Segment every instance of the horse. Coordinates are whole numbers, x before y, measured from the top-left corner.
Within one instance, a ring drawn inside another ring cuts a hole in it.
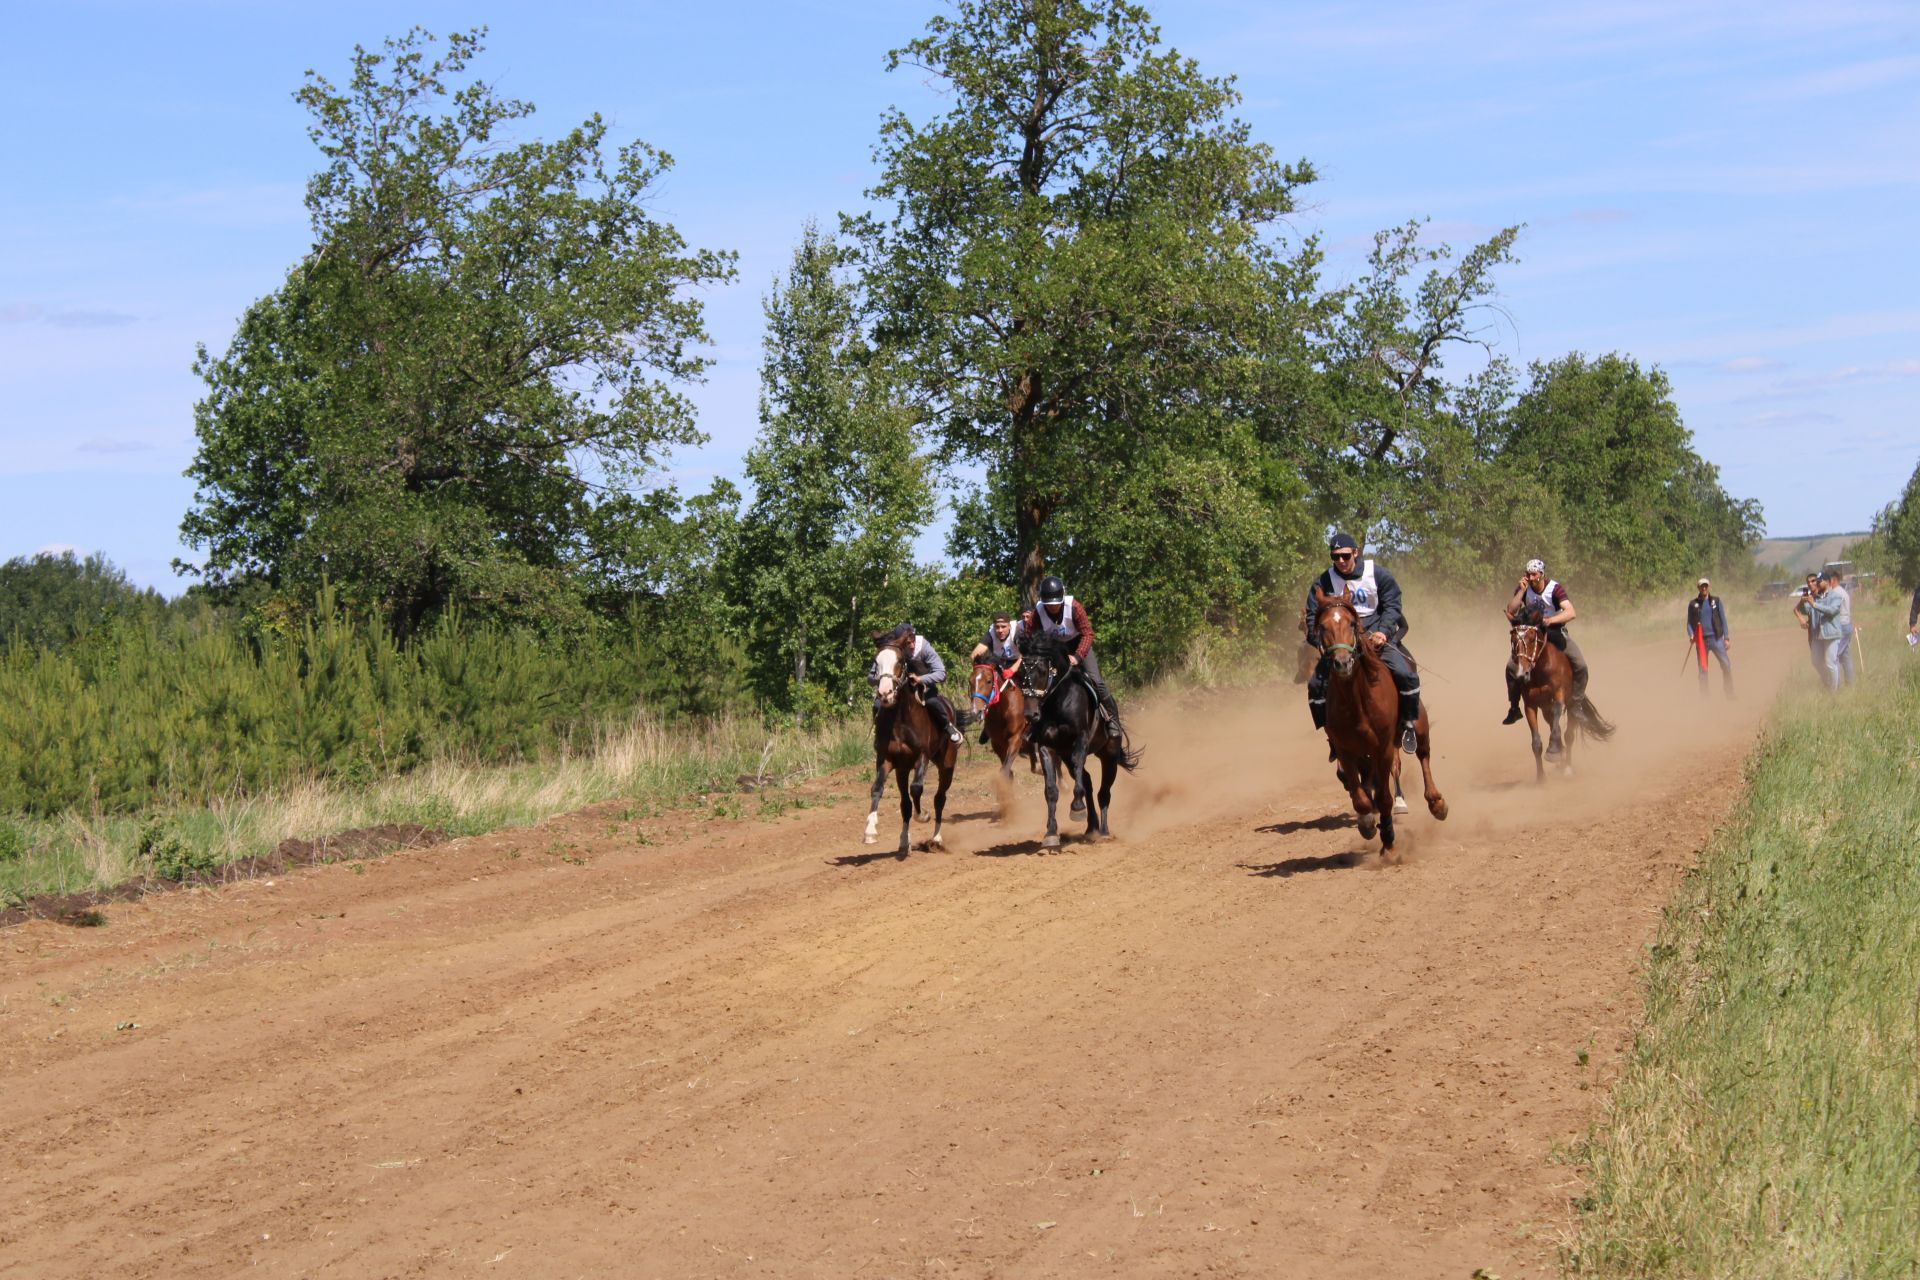
[[[933,850],[943,849],[942,826],[945,804],[958,754],[958,744],[940,732],[918,694],[906,691],[910,683],[907,673],[907,639],[887,631],[871,637],[878,650],[875,658],[874,735],[876,768],[864,838],[865,844],[877,843],[878,807],[889,767],[894,772],[899,790],[902,827],[896,856],[903,860],[909,853],[911,821],[921,810],[922,782],[926,764],[930,762],[939,770],[934,801],[934,828],[926,847]]]
[[[1541,735],[1537,725],[1543,712],[1549,724],[1549,740],[1544,751],[1545,760],[1560,760],[1564,774],[1572,774],[1572,729],[1578,727],[1597,741],[1608,741],[1616,727],[1604,719],[1584,693],[1575,695],[1573,669],[1565,653],[1551,642],[1542,621],[1543,610],[1537,604],[1514,615],[1510,631],[1509,674],[1519,682],[1536,765],[1536,782],[1545,782]]]
[[[976,712],[984,721],[988,742],[1001,764],[1000,804],[1003,810],[1012,779],[1013,762],[1022,752],[1028,728],[1025,694],[1008,668],[997,663],[975,661],[972,673],[971,698]]]
[[[1371,839],[1378,828],[1386,861],[1395,861],[1394,802],[1401,768],[1398,732],[1398,695],[1392,673],[1370,639],[1362,639],[1359,619],[1346,595],[1332,596],[1316,586],[1318,621],[1323,650],[1332,654],[1327,690],[1326,732],[1337,762],[1336,775],[1350,793],[1363,839]],[[1439,821],[1448,817],[1448,805],[1435,783],[1431,764],[1428,714],[1423,704],[1415,724],[1418,759],[1423,773],[1424,795],[1430,813]]]
[[[1141,754],[1110,728],[1087,681],[1076,674],[1061,643],[1052,638],[1035,632],[1022,638],[1021,684],[1029,702],[1027,740],[1037,748],[1047,803],[1047,829],[1042,848],[1059,848],[1061,844],[1056,817],[1059,786],[1054,763],[1056,756],[1065,763],[1077,797],[1085,797],[1088,837],[1096,839],[1110,839],[1109,817],[1112,786],[1117,769],[1135,770]],[[1085,768],[1090,753],[1102,762],[1102,781],[1096,797]]]

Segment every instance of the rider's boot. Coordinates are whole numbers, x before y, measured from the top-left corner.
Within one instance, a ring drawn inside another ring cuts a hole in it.
[[[1325,729],[1326,715],[1325,701],[1317,701],[1309,699],[1309,708],[1314,730],[1320,731]]]
[[[1123,736],[1125,731],[1122,724],[1116,701],[1110,692],[1104,694],[1099,700],[1100,711],[1108,723],[1110,733],[1117,738]]]
[[[1520,692],[1518,681],[1512,676],[1508,674],[1506,681],[1509,698],[1508,710],[1501,725],[1511,725],[1521,720],[1523,716],[1520,705]]]
[[[1399,737],[1401,748],[1406,754],[1416,754],[1418,750],[1418,738],[1416,724],[1420,710],[1420,695],[1416,692],[1409,694],[1399,694],[1398,723],[1400,727]]]

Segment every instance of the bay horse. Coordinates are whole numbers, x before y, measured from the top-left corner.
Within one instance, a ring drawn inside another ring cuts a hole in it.
[[[1604,742],[1611,737],[1616,728],[1603,718],[1586,695],[1573,693],[1574,677],[1571,662],[1550,640],[1542,622],[1543,610],[1538,604],[1523,609],[1511,619],[1509,674],[1519,682],[1536,765],[1536,782],[1545,782],[1542,741],[1538,726],[1542,713],[1549,724],[1549,739],[1544,752],[1545,760],[1560,760],[1563,771],[1571,775],[1573,728],[1578,727],[1595,740]]]
[[[1037,748],[1047,804],[1047,831],[1041,842],[1043,848],[1060,848],[1061,842],[1057,823],[1058,779],[1054,763],[1056,757],[1064,763],[1076,796],[1085,798],[1088,838],[1110,839],[1109,817],[1112,786],[1117,769],[1135,770],[1141,754],[1110,729],[1088,682],[1077,674],[1060,642],[1043,634],[1029,633],[1021,639],[1021,683],[1028,700],[1028,740]],[[1097,795],[1093,791],[1085,766],[1089,754],[1100,759],[1103,777]]]
[[[1011,786],[1013,762],[1022,752],[1028,729],[1025,695],[1018,681],[1007,667],[995,662],[976,662],[972,672],[971,699],[975,711],[983,720],[988,742],[1001,765],[1000,808],[1004,811],[1008,790]]]
[[[896,857],[904,859],[909,853],[912,818],[921,811],[922,777],[929,761],[939,770],[934,801],[934,828],[926,847],[932,850],[943,849],[942,828],[944,808],[960,745],[940,732],[907,673],[907,636],[888,631],[875,634],[871,639],[878,648],[875,660],[874,733],[876,768],[864,838],[865,844],[877,843],[878,807],[889,767],[894,773],[899,791],[902,826]]]
[[[1332,653],[1327,690],[1326,732],[1337,762],[1336,775],[1350,793],[1363,839],[1370,839],[1378,828],[1385,860],[1395,862],[1394,802],[1401,766],[1398,727],[1398,695],[1391,671],[1370,639],[1362,637],[1359,619],[1346,595],[1332,596],[1316,585],[1315,594],[1323,652]],[[1431,815],[1442,821],[1448,816],[1448,804],[1436,786],[1431,765],[1428,715],[1424,703],[1415,724],[1417,756],[1423,775],[1425,800]]]

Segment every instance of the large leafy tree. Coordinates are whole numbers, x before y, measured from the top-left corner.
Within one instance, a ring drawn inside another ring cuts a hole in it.
[[[913,413],[894,393],[895,372],[863,336],[853,288],[842,278],[843,251],[809,222],[785,278],[767,298],[759,436],[745,463],[755,496],[741,521],[733,575],[758,684],[774,704],[801,709],[832,699],[866,660],[865,633],[882,618],[892,619],[910,598],[913,537],[933,514],[927,461],[915,445]]]
[[[1871,557],[1876,566],[1892,572],[1902,586],[1920,585],[1920,465],[1916,465],[1899,498],[1882,509],[1873,520],[1872,535],[1866,542],[1863,554]]]
[[[1126,589],[1104,554],[1071,555],[1070,538],[1113,546],[1143,526],[1094,517],[1095,505],[1145,521],[1200,520],[1173,531],[1211,538],[1192,486],[1204,471],[1228,506],[1260,491],[1263,479],[1245,451],[1211,443],[1253,413],[1273,363],[1298,354],[1302,324],[1295,308],[1301,267],[1269,232],[1313,173],[1306,163],[1283,164],[1231,114],[1238,100],[1230,81],[1205,77],[1191,60],[1163,47],[1145,9],[1124,0],[960,0],[919,39],[891,54],[890,67],[921,67],[948,91],[950,109],[922,123],[897,110],[884,119],[876,155],[883,173],[872,193],[881,211],[848,222],[859,239],[882,339],[902,349],[921,406],[939,430],[949,458],[986,466],[988,492],[966,512],[1006,521],[1018,587],[1029,597],[1052,560],[1097,574],[1085,595]],[[1182,561],[1208,560],[1206,548],[1182,547]],[[1132,479],[1128,497],[1110,492],[1123,475]],[[1187,591],[1204,596],[1211,583],[1189,579]]]
[[[1694,450],[1664,372],[1615,353],[1590,359],[1574,352],[1557,360],[1533,364],[1529,383],[1495,433],[1499,462],[1509,475],[1536,477],[1557,503],[1545,512],[1563,523],[1566,544],[1582,579],[1625,591],[1671,584],[1703,569],[1744,564],[1763,527],[1758,501],[1734,499],[1720,486],[1717,469]]]
[[[61,649],[88,632],[121,618],[158,617],[166,611],[166,603],[154,590],[135,587],[124,572],[97,553],[80,559],[73,551],[37,553],[29,557],[17,557],[0,564],[0,645],[15,642]]]
[[[316,243],[279,289],[251,307],[223,356],[202,352],[195,368],[209,388],[195,413],[200,446],[189,472],[199,486],[182,534],[205,558],[189,568],[216,585],[264,575],[280,591],[303,595],[328,577],[353,601],[383,610],[403,634],[449,606],[548,623],[581,619],[589,592],[629,571],[661,506],[638,496],[670,447],[699,439],[680,385],[701,375],[702,311],[692,287],[730,277],[729,256],[695,249],[643,207],[670,158],[637,142],[608,155],[605,123],[596,115],[551,142],[515,140],[512,127],[534,110],[468,73],[482,33],[451,36],[443,46],[417,29],[376,53],[358,48],[344,88],[313,72],[296,96],[312,115],[310,134],[326,161],[306,192]]]

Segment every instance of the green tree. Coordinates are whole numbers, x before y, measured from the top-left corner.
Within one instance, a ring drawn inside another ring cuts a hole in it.
[[[896,616],[905,606],[913,537],[933,514],[928,467],[914,440],[912,411],[894,394],[895,372],[863,336],[853,290],[841,277],[844,252],[809,222],[785,279],[767,296],[759,438],[745,460],[755,496],[740,525],[734,578],[745,614],[744,630],[760,691],[773,704],[795,710],[833,700],[867,660],[866,635],[880,620]]]
[[[40,552],[28,557],[17,557],[0,564],[0,643],[15,642],[47,648],[63,648],[91,631],[118,620],[157,618],[166,612],[166,602],[153,590],[134,587],[124,572],[96,553],[82,559],[70,552]]]
[[[1920,584],[1920,465],[1916,465],[1899,498],[1882,509],[1873,520],[1870,542],[1875,559],[1894,575],[1902,586],[1911,587]]]
[[[1296,437],[1304,447],[1299,456],[1319,517],[1387,548],[1425,545],[1431,553],[1445,524],[1434,511],[1470,495],[1490,454],[1453,409],[1455,398],[1464,395],[1469,405],[1487,393],[1472,383],[1462,389],[1441,377],[1449,347],[1469,344],[1489,351],[1496,268],[1510,262],[1519,226],[1509,227],[1455,259],[1451,246],[1422,244],[1424,224],[1417,221],[1376,233],[1366,276],[1329,296],[1318,354],[1322,370],[1316,403],[1307,405]],[[1483,378],[1496,388],[1509,375],[1496,363]]]
[[[344,89],[313,72],[298,94],[325,162],[307,188],[315,245],[278,290],[250,308],[224,356],[201,351],[196,368],[209,390],[197,407],[196,502],[182,524],[184,539],[205,557],[188,569],[215,585],[257,575],[296,600],[330,578],[350,603],[380,609],[403,637],[449,607],[554,626],[580,623],[595,584],[618,577],[636,525],[660,509],[637,495],[671,446],[698,440],[689,403],[674,387],[701,376],[702,308],[691,288],[731,276],[729,255],[690,250],[676,230],[646,214],[643,204],[670,158],[637,142],[606,154],[606,127],[597,114],[552,142],[510,142],[505,131],[534,110],[467,73],[483,33],[453,35],[433,58],[434,37],[417,29],[374,54],[358,48]]]
[[[1744,563],[1763,526],[1758,502],[1734,499],[1720,487],[1717,469],[1695,452],[1664,372],[1615,353],[1593,359],[1574,353],[1531,366],[1530,382],[1496,432],[1499,460],[1508,475],[1533,475],[1558,502],[1543,514],[1557,513],[1564,526],[1567,547],[1583,578],[1604,587],[1632,590],[1669,584],[1705,569]]]
[[[986,464],[990,494],[980,501],[1007,510],[1018,555],[1017,585],[1029,597],[1052,559],[1067,557],[1059,527],[1091,495],[1150,464],[1175,465],[1206,453],[1203,436],[1252,412],[1270,365],[1298,351],[1302,323],[1294,307],[1302,269],[1267,232],[1313,175],[1308,164],[1281,164],[1231,113],[1239,98],[1230,81],[1208,78],[1179,53],[1164,49],[1145,9],[1122,0],[959,0],[951,14],[932,18],[924,36],[890,54],[889,68],[916,65],[941,82],[952,102],[944,116],[918,125],[897,109],[885,118],[876,154],[883,175],[871,193],[883,212],[847,221],[859,240],[882,339],[901,350],[921,406],[937,427],[952,459]]]

